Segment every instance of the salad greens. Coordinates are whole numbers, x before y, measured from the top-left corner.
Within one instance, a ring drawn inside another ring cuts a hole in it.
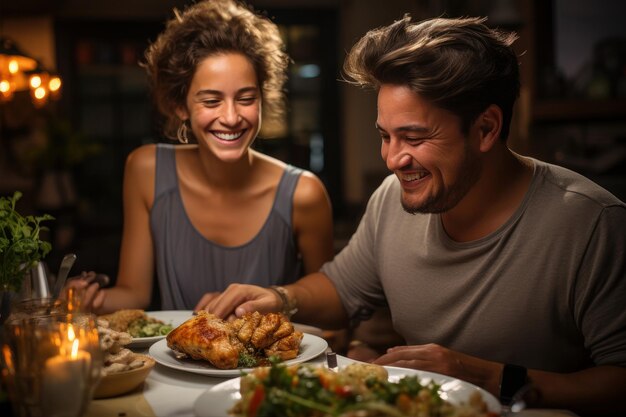
[[[239,417],[268,417],[273,416],[296,417],[328,417],[345,416],[376,417],[380,416],[399,417],[415,416],[446,417],[460,416],[469,417],[492,417],[498,414],[487,412],[486,405],[478,393],[469,400],[468,404],[454,405],[444,400],[440,394],[441,386],[432,381],[421,381],[417,375],[407,376],[395,382],[388,381],[385,369],[369,364],[352,364],[336,373],[324,367],[303,364],[291,366],[287,366],[272,358],[270,368],[258,368],[241,378],[241,398],[230,411],[231,415]]]
[[[130,323],[127,332],[133,337],[148,337],[163,336],[168,334],[174,327],[170,324],[166,324],[159,320],[152,318],[148,317],[146,318],[139,319]]]

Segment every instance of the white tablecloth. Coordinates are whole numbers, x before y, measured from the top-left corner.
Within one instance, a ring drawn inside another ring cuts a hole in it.
[[[112,399],[93,400],[85,417],[133,417],[138,416],[153,417],[164,417],[185,416],[194,417],[194,405],[199,396],[212,387],[228,379],[211,377],[172,369],[157,363],[143,384],[143,392],[138,391],[132,394]],[[308,362],[312,363],[325,363],[325,353]],[[342,357],[338,357],[339,366],[352,361]]]
[[[142,388],[134,393],[112,399],[94,400],[91,405],[85,417],[195,417],[194,406],[197,399],[207,390],[228,379],[211,377],[177,370],[166,367],[157,363],[145,381]],[[526,410],[514,415],[517,417],[569,417],[577,415],[564,410]],[[337,355],[337,361],[340,368],[354,361],[345,357]],[[307,363],[326,363],[325,353]]]

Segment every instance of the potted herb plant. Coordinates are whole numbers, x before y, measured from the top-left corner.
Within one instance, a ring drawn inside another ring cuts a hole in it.
[[[52,216],[45,214],[41,216],[23,216],[15,208],[17,202],[22,196],[22,192],[16,191],[11,197],[0,197],[0,292],[1,296],[0,323],[5,319],[11,299],[11,295],[19,291],[27,271],[46,256],[51,249],[51,243],[40,239],[40,232],[47,229],[40,222],[54,220]]]

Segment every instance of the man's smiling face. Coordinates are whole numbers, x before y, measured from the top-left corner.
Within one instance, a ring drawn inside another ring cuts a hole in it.
[[[466,137],[461,131],[459,117],[434,105],[421,97],[406,86],[389,84],[382,84],[378,96],[378,117],[376,125],[382,137],[381,154],[387,166],[397,176],[402,189],[401,203],[408,213],[438,213],[450,210],[460,202],[480,176],[480,161],[469,146],[471,137]]]

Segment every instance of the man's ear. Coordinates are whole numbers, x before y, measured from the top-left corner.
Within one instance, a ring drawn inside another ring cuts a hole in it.
[[[483,153],[489,151],[493,146],[496,143],[500,140],[500,134],[502,126],[502,111],[499,106],[492,104],[479,116],[476,122],[480,137],[480,149]]]

